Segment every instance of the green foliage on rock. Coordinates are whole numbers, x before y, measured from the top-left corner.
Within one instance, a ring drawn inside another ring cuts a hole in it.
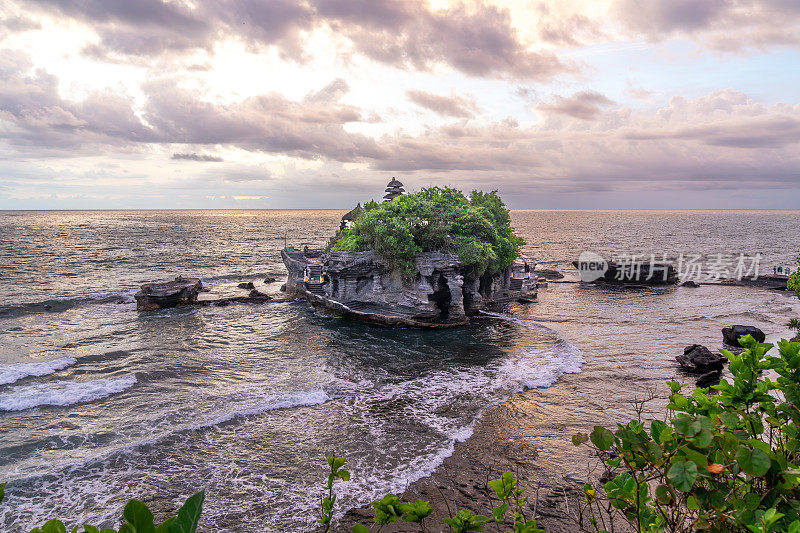
[[[618,425],[615,431],[597,426],[590,435],[579,434],[572,438],[575,445],[590,444],[602,458],[611,479],[600,487],[585,484],[581,521],[596,531],[606,531],[614,515],[628,522],[635,530],[648,532],[731,531],[762,533],[781,531],[800,533],[800,363],[800,343],[778,342],[780,358],[767,355],[773,345],[759,343],[748,335],[739,340],[746,350],[737,355],[722,349],[728,359],[732,380],[723,380],[712,388],[719,392],[715,395],[709,394],[709,389],[696,389],[690,394],[681,394],[683,384],[669,381],[671,419],[651,422],[649,431],[639,419]],[[767,370],[778,376],[775,382],[767,376]]]
[[[516,235],[511,227],[509,211],[495,191],[487,193],[473,190],[468,199],[461,191],[451,188],[423,188],[419,193],[403,195],[391,201],[380,204],[369,202],[355,217],[350,228],[344,230],[331,250],[375,251],[394,268],[407,272],[415,271],[415,256],[420,252],[440,251],[458,255],[461,261],[477,275],[499,272],[511,264],[519,255],[523,240]]]
[[[797,256],[796,263],[798,266],[797,270],[791,274],[787,282],[787,289],[793,291],[800,297],[800,256]]]
[[[60,519],[50,519],[41,526],[35,527],[29,533],[75,533],[79,531],[83,533],[196,533],[205,495],[203,490],[187,499],[176,516],[168,518],[157,526],[154,522],[154,516],[146,504],[134,499],[130,500],[123,509],[123,522],[118,530],[107,528],[100,529],[95,526],[87,524],[81,526],[75,525],[70,531]],[[0,504],[3,500],[6,483],[1,483],[0,488]]]

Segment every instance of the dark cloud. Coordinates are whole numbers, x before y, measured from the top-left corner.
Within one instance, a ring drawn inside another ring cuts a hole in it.
[[[186,160],[200,162],[222,162],[225,160],[221,157],[212,155],[192,153],[175,153],[171,155],[171,159],[176,160]]]
[[[521,41],[512,25],[509,11],[480,3],[471,7],[460,5],[441,11],[432,11],[423,0],[410,0],[404,3],[380,3],[383,9],[370,9],[362,16],[353,10],[348,0],[317,0],[316,4],[322,4],[333,25],[352,40],[358,51],[377,61],[405,68],[410,67],[425,70],[437,63],[445,63],[467,74],[478,76],[544,80],[571,69],[550,52],[532,52]]]
[[[469,75],[543,80],[572,69],[562,63],[553,52],[533,52],[519,38],[507,10],[481,3],[468,6],[460,4],[445,10],[434,10],[423,0],[268,0],[198,0],[192,4],[154,0],[44,0],[35,3],[28,0],[25,5],[43,15],[57,13],[89,24],[100,37],[100,43],[87,47],[85,53],[96,58],[113,59],[114,55],[153,56],[167,52],[187,52],[197,49],[212,51],[216,41],[228,38],[240,39],[254,49],[275,44],[283,56],[303,61],[305,34],[315,28],[327,26],[352,41],[355,51],[378,61],[399,67],[427,70],[438,64],[446,64]]]
[[[440,115],[461,118],[474,118],[474,112],[478,110],[476,104],[472,101],[462,97],[454,96],[449,97],[418,90],[407,90],[406,95],[410,101],[420,106],[430,110]]]
[[[617,0],[614,7],[617,15],[622,22],[632,29],[647,33],[669,33],[677,30],[690,31],[707,27],[732,7],[733,2],[729,0],[671,0],[667,1],[659,0]]]
[[[615,0],[611,12],[625,29],[654,41],[680,34],[690,35],[720,51],[734,52],[753,47],[758,48],[777,46],[800,46],[800,34],[797,30],[800,19],[800,2],[794,0],[672,0]]]
[[[597,91],[584,91],[576,93],[569,97],[564,97],[557,95],[549,102],[543,102],[537,105],[537,109],[548,112],[565,115],[584,120],[594,120],[601,112],[603,107],[612,105],[616,103]]]

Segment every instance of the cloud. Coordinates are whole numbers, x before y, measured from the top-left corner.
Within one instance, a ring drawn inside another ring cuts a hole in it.
[[[569,97],[563,97],[556,94],[550,102],[541,102],[535,108],[547,112],[564,115],[583,120],[594,120],[601,112],[603,107],[612,105],[616,103],[597,91],[585,91],[576,93]]]
[[[645,37],[651,40],[662,40],[678,35],[689,35],[719,51],[738,52],[748,48],[761,48],[779,46],[800,47],[800,33],[796,30],[800,20],[800,3],[793,0],[669,0],[615,0],[610,11],[623,28],[636,35]]]
[[[141,120],[134,110],[134,99],[108,92],[94,92],[81,102],[66,101],[59,96],[57,79],[42,70],[29,76],[27,58],[19,55],[0,64],[0,136],[16,146],[41,152],[49,150],[67,153],[94,152],[98,145],[121,147],[148,144],[228,145],[255,152],[276,153],[308,159],[327,159],[342,161],[381,157],[383,151],[372,138],[343,130],[345,124],[362,120],[360,109],[339,103],[338,99],[348,88],[339,80],[303,101],[291,101],[276,93],[259,95],[229,104],[216,104],[201,100],[189,89],[180,88],[175,80],[165,79],[150,82],[143,87],[146,97]]]
[[[477,105],[473,101],[462,97],[454,96],[447,97],[419,90],[407,90],[406,95],[410,101],[422,107],[432,111],[440,115],[461,118],[474,118],[474,112],[478,110]]]
[[[347,36],[353,43],[357,51],[377,61],[403,68],[427,70],[440,63],[446,64],[468,75],[487,77],[546,80],[557,74],[574,70],[573,66],[563,64],[554,53],[546,51],[532,51],[521,40],[512,24],[509,11],[479,2],[470,5],[458,4],[443,10],[433,10],[422,0],[372,2],[368,0],[314,0],[318,15],[323,16],[334,29]]]
[[[537,80],[544,80],[575,69],[562,63],[552,51],[531,51],[528,43],[523,43],[511,22],[509,11],[483,2],[460,4],[441,10],[432,9],[425,0],[268,0],[201,0],[191,3],[144,0],[133,2],[126,0],[43,0],[39,2],[18,0],[21,9],[47,17],[55,13],[87,24],[100,38],[99,43],[88,46],[84,53],[95,58],[112,59],[115,55],[151,57],[167,53],[188,53],[198,50],[213,52],[216,43],[232,39],[244,42],[254,51],[267,46],[275,46],[283,57],[301,61],[306,60],[305,37],[316,29],[329,28],[352,43],[353,51],[379,62],[407,69],[428,70],[441,63],[469,75]]]
[[[210,155],[203,154],[189,153],[175,153],[171,155],[171,159],[176,160],[186,160],[200,162],[223,162],[224,160],[222,157]]]

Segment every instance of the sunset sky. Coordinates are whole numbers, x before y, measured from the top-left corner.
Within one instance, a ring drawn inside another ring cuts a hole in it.
[[[800,0],[503,0],[468,2],[437,0],[136,0],[43,0],[32,2],[0,0],[0,209],[153,208],[349,208],[358,201],[381,198],[386,183],[395,175],[412,191],[430,185],[498,189],[512,208],[798,208],[800,204]]]

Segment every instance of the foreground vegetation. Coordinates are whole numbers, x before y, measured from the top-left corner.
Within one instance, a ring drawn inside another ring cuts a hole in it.
[[[461,261],[477,275],[502,271],[519,256],[523,240],[515,234],[510,224],[509,211],[495,191],[487,193],[473,190],[468,199],[462,192],[452,188],[423,188],[419,193],[403,195],[391,201],[382,203],[371,202],[355,212],[351,227],[343,230],[338,241],[333,245],[332,250],[366,251],[373,250],[393,267],[406,273],[415,273],[415,255],[422,252],[441,251],[458,255]]]

